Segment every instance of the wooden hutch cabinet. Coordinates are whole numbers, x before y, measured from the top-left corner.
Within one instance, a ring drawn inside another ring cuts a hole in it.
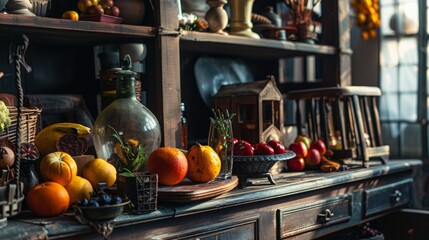
[[[206,55],[241,58],[256,64],[257,68],[255,79],[264,79],[268,75],[273,75],[278,80],[284,70],[279,59],[300,56],[323,56],[322,73],[322,80],[311,83],[279,83],[278,87],[282,93],[292,90],[313,87],[347,85],[351,83],[350,65],[351,57],[349,30],[349,2],[344,0],[322,1],[322,12],[330,12],[322,17],[323,34],[318,44],[313,44],[265,39],[255,39],[233,36],[222,36],[203,32],[179,31],[177,17],[178,13],[177,0],[163,0],[159,1],[145,1],[147,12],[145,18],[150,25],[142,26],[122,24],[115,24],[81,21],[76,22],[57,18],[28,17],[20,15],[4,14],[0,15],[0,43],[2,59],[7,59],[9,41],[15,34],[25,34],[29,37],[30,45],[27,55],[29,64],[33,66],[33,72],[24,76],[26,94],[82,94],[93,115],[97,114],[96,95],[100,90],[94,78],[94,62],[97,58],[93,54],[93,47],[105,44],[137,43],[142,42],[147,45],[146,72],[142,80],[147,94],[147,106],[158,117],[163,133],[163,146],[181,146],[180,102],[194,102],[196,94],[195,89],[190,86],[194,80],[192,65],[198,56]],[[14,70],[5,62],[0,62],[3,72]],[[186,108],[189,114],[195,114],[199,109]],[[208,121],[209,116],[200,116]],[[153,13],[149,3],[153,3]],[[191,122],[189,128],[193,127]]]
[[[90,108],[96,113],[95,95],[100,91],[95,81],[93,48],[97,45],[142,42],[147,45],[146,72],[142,82],[147,93],[147,107],[158,117],[163,133],[163,146],[181,147],[181,115],[180,102],[193,102],[196,92],[190,86],[194,79],[192,66],[198,56],[207,55],[246,59],[258,66],[255,79],[263,79],[270,74],[279,79],[284,71],[280,59],[301,56],[321,56],[322,80],[310,83],[277,83],[281,93],[298,89],[351,84],[351,55],[349,29],[349,0],[333,0],[321,1],[323,14],[322,19],[323,33],[318,44],[312,44],[264,39],[259,40],[234,36],[222,36],[204,32],[178,31],[177,0],[166,0],[152,1],[146,0],[148,25],[143,26],[66,20],[55,18],[32,17],[9,14],[0,14],[0,70],[7,72],[14,70],[6,63],[9,42],[15,34],[26,34],[31,42],[27,59],[34,72],[25,75],[25,93],[36,94],[41,93],[82,94]],[[126,216],[119,218],[111,238],[170,239],[308,239],[319,237],[371,220],[411,204],[413,197],[413,177],[421,165],[420,161],[406,161],[336,173],[304,173],[300,176],[289,173],[277,176],[279,185],[265,186],[254,186],[241,190],[236,189],[215,199],[199,203],[160,206],[159,210],[149,214]],[[81,225],[74,221],[55,219],[51,222],[42,220],[37,224],[29,224],[24,216],[16,221],[11,219],[9,226],[0,234],[0,238],[8,239],[23,236],[84,239],[84,235],[93,233],[90,227]],[[397,191],[404,195],[392,203],[390,195]],[[188,114],[200,114],[198,110],[191,107]],[[209,116],[199,116],[208,120]],[[335,211],[333,216],[329,211]]]

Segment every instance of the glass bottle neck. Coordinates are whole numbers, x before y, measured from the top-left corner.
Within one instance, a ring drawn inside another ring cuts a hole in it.
[[[116,82],[117,85],[116,90],[116,99],[131,98],[135,100],[138,100],[136,99],[135,88],[135,80],[132,78],[118,78]]]

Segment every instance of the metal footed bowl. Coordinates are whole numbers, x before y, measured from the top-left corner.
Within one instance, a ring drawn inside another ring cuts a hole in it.
[[[233,174],[237,175],[260,174],[266,173],[279,161],[283,161],[291,159],[296,156],[294,152],[289,150],[285,150],[287,151],[283,154],[267,155],[243,156],[233,156]]]
[[[74,208],[76,212],[76,217],[79,217],[84,218],[80,220],[98,221],[109,220],[110,220],[122,214],[124,210],[124,206],[130,203],[130,201],[127,201],[122,203],[113,205],[107,205],[96,207],[88,207],[74,206]]]

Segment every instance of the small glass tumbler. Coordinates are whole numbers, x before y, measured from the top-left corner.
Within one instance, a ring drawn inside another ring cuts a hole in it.
[[[221,170],[219,174],[215,180],[221,180],[230,179],[232,175],[233,161],[233,138],[232,123],[230,119],[225,119],[223,125],[228,127],[220,130],[218,125],[212,122],[210,125],[208,139],[208,145],[214,149],[220,157],[221,163]]]

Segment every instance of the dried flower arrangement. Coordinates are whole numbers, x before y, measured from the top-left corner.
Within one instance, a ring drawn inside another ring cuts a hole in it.
[[[143,146],[139,144],[139,141],[134,139],[123,140],[120,133],[112,127],[108,126],[113,130],[113,137],[119,142],[115,144],[115,151],[118,156],[120,161],[114,164],[120,172],[126,172],[131,174],[143,170],[146,162],[146,157]]]
[[[322,0],[312,0],[311,8],[307,8],[309,0],[285,0],[286,4],[291,11],[292,24],[297,27],[297,39],[306,38],[316,38],[314,34],[316,27],[319,23],[313,20],[314,14],[314,7]],[[310,36],[303,36],[303,34],[307,34]]]
[[[307,8],[308,2],[308,0],[285,0],[286,5],[290,8],[294,17],[294,24],[297,25],[301,25],[306,24],[304,25],[309,25],[313,24],[312,22],[313,10],[316,5],[321,1],[319,0],[313,0],[312,6],[311,10]]]

